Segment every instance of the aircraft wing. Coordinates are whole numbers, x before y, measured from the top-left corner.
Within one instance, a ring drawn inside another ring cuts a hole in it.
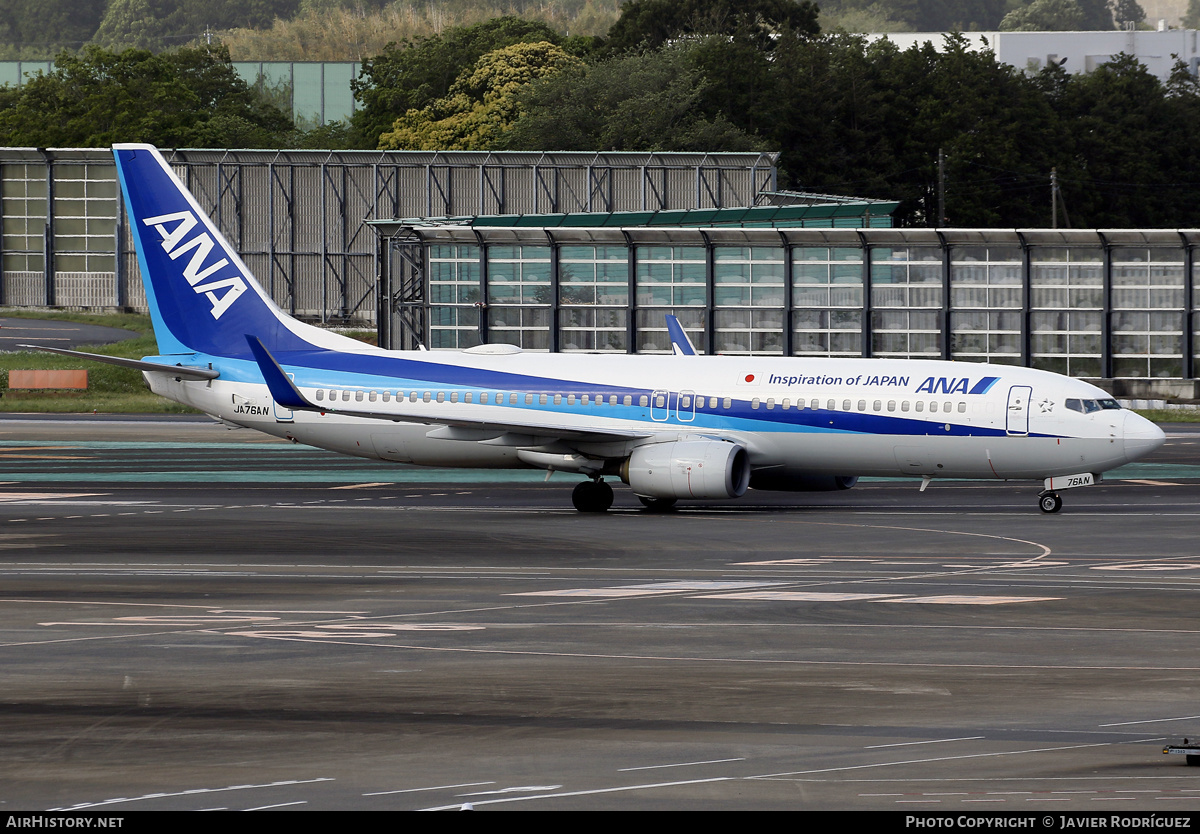
[[[556,440],[593,443],[643,439],[653,437],[655,433],[642,430],[602,429],[582,429],[572,426],[537,422],[474,420],[465,418],[436,418],[316,404],[307,399],[257,337],[246,335],[247,341],[273,398],[278,405],[287,409],[344,415],[370,419],[440,425],[428,436],[441,439],[474,441],[510,446],[532,446],[545,445]]]

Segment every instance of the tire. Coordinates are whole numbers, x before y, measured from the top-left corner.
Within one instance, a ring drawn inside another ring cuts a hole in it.
[[[612,506],[614,495],[611,486],[602,481],[582,481],[574,489],[572,495],[572,503],[579,512],[601,513],[606,511]]]
[[[1056,493],[1048,493],[1039,497],[1039,506],[1042,512],[1050,514],[1059,512],[1062,507],[1062,498]]]

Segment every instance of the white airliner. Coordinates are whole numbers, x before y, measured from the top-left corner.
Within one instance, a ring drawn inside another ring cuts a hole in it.
[[[578,511],[603,512],[611,506],[614,492],[604,477],[621,478],[649,508],[667,508],[678,499],[734,499],[750,488],[791,491],[850,488],[860,476],[908,476],[921,479],[921,490],[934,478],[1041,479],[1040,509],[1053,513],[1061,508],[1060,490],[1095,483],[1104,471],[1141,458],[1164,443],[1164,432],[1091,384],[1047,372],[1006,366],[914,360],[697,356],[678,322],[668,316],[674,356],[529,353],[498,343],[453,352],[387,351],[297,321],[279,310],[152,145],[120,144],[114,151],[160,353],[140,361],[92,357],[141,369],[152,391],[228,422],[325,449],[379,460],[447,467],[537,468],[583,475],[572,496]]]

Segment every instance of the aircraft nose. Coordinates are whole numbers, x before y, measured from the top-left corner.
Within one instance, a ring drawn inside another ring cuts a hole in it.
[[[1165,441],[1165,434],[1157,425],[1143,417],[1132,412],[1126,412],[1122,434],[1126,461],[1133,462],[1147,455],[1162,446]]]

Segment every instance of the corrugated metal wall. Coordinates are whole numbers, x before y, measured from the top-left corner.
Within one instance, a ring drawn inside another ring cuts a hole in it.
[[[163,154],[283,310],[313,321],[373,325],[376,319],[377,240],[364,221],[374,219],[597,211],[626,211],[754,205],[759,192],[776,189],[775,153],[625,153],[174,150]],[[111,152],[98,149],[0,149],[0,263],[0,305],[145,309],[145,296],[116,187]],[[95,197],[64,197],[59,192],[99,194]]]

